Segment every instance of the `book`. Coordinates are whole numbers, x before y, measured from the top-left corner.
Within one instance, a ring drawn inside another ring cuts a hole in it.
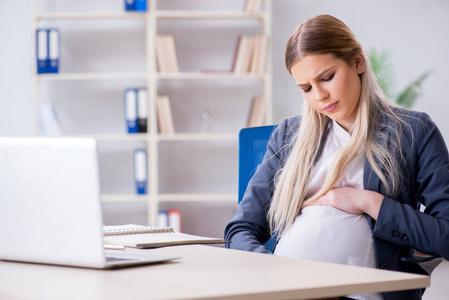
[[[233,70],[234,73],[246,73],[249,71],[254,44],[254,36],[250,35],[243,35],[239,37],[237,49],[234,61]]]
[[[250,114],[247,127],[251,127],[262,126],[264,125],[265,115],[265,98],[261,96],[260,96],[253,98],[251,107]]]
[[[49,28],[47,32],[48,34],[48,54],[47,73],[57,73],[59,72],[60,50],[60,34],[58,29],[54,28],[50,29]]]
[[[168,216],[167,211],[163,210],[158,212],[157,223],[158,228],[169,227],[168,220]]]
[[[147,0],[134,0],[134,11],[141,12],[146,12],[147,10]]]
[[[201,244],[217,244],[224,243],[223,239],[219,238],[206,237],[177,232],[172,228],[168,227],[164,228],[157,228],[132,224],[126,224],[128,225],[110,226],[103,226],[104,243],[115,245],[123,245],[128,247],[141,248],[152,248],[176,245]]]
[[[141,133],[146,133],[147,131],[148,108],[147,101],[147,90],[144,88],[139,88],[137,91],[137,112],[138,132]]]
[[[137,105],[137,89],[133,88],[129,88],[125,90],[124,94],[125,118],[127,130],[128,133],[136,133],[138,132],[138,128]]]
[[[37,73],[40,74],[47,73],[48,50],[48,39],[47,30],[45,29],[37,29],[36,32],[36,49],[37,69]]]
[[[182,228],[181,223],[182,225],[181,216],[181,211],[176,209],[170,209],[167,211],[168,219],[168,226],[172,228],[177,232],[182,232]]]
[[[268,39],[266,36],[262,35],[258,35],[254,37],[254,46],[250,65],[249,72],[252,73],[262,73],[265,71],[267,62],[268,54]]]
[[[174,123],[171,109],[170,100],[168,96],[164,95],[158,95],[156,101],[156,106],[159,132],[163,134],[171,134],[175,133]]]
[[[156,55],[158,67],[159,71],[163,73],[175,73],[179,72],[179,69],[177,56],[175,42],[173,35],[163,34],[157,35],[156,42]]]
[[[134,152],[134,176],[136,187],[136,193],[139,194],[147,194],[147,184],[148,180],[147,167],[147,153],[146,149],[136,149]]]
[[[132,0],[124,0],[125,10],[126,11],[134,11],[134,2],[136,1]]]
[[[263,1],[259,0],[246,0],[245,6],[244,8],[244,12],[249,13],[255,13],[259,11],[260,10],[261,2]]]

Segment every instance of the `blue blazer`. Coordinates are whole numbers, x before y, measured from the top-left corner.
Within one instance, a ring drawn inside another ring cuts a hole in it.
[[[388,138],[381,143],[395,156],[400,150],[406,158],[402,170],[404,176],[399,194],[393,197],[384,197],[379,213],[377,222],[367,215],[367,219],[371,227],[378,268],[425,274],[427,273],[417,263],[410,259],[414,249],[420,252],[440,256],[449,260],[449,157],[447,148],[439,129],[427,114],[398,108],[397,112],[409,126],[403,126],[403,131],[400,137],[402,149],[394,149],[390,141],[397,136],[397,131],[387,117],[381,117],[381,126],[377,130],[386,131]],[[265,156],[248,185],[246,192],[232,219],[225,229],[225,240],[231,241],[229,248],[270,254],[263,245],[270,237],[269,225],[266,218],[273,194],[275,173],[281,168],[288,156],[292,139],[297,131],[302,117],[297,116],[283,120],[273,133],[268,144]],[[364,171],[364,188],[386,195],[385,188],[367,160],[365,160]],[[411,290],[383,294],[385,299],[421,299],[423,290]],[[425,212],[419,212],[419,204],[425,205]]]

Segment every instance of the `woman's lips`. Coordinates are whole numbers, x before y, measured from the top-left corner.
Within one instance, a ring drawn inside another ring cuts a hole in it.
[[[324,111],[328,113],[331,113],[332,112],[337,108],[338,102],[333,102],[335,103],[332,103],[324,107],[323,110]]]

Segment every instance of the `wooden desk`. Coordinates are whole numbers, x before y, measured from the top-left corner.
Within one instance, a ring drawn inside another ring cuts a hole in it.
[[[232,250],[217,247],[194,245],[192,246],[179,246],[148,250],[131,249],[126,251],[182,256],[182,259],[168,263],[113,270],[98,270],[0,261],[0,299],[86,299],[118,299],[122,300],[135,299],[308,299],[346,295],[363,292],[374,292],[421,288],[429,286],[429,277],[403,273],[300,260]]]

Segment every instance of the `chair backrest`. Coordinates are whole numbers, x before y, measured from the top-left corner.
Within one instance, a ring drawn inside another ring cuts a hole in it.
[[[258,166],[262,161],[267,149],[267,145],[272,132],[278,125],[268,125],[270,126],[251,127],[242,129],[239,134],[239,173],[238,196],[238,204],[241,201],[246,190],[248,184]],[[264,244],[268,250],[273,251],[276,244],[276,238],[274,237]]]

